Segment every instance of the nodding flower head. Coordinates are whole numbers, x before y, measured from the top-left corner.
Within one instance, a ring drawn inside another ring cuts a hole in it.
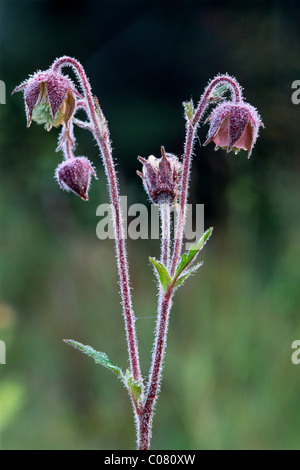
[[[57,127],[68,122],[73,113],[75,106],[75,97],[78,93],[72,81],[66,76],[49,69],[50,70],[37,72],[13,90],[13,93],[20,91],[24,91],[24,97],[28,128],[33,120],[39,124],[45,124],[45,129],[50,130],[52,126]]]
[[[76,157],[63,161],[56,169],[55,176],[61,188],[67,191],[72,191],[82,199],[86,201],[88,200],[88,193],[90,185],[92,175],[97,178],[95,171],[90,161],[86,157],[80,156],[81,157]]]
[[[216,107],[208,119],[210,122],[210,127],[207,139],[204,145],[206,145],[212,141],[216,144],[216,149],[220,147],[227,149],[227,153],[232,150],[237,153],[242,149],[248,151],[248,158],[250,158],[252,150],[257,139],[259,127],[264,125],[256,109],[248,103],[242,102],[224,102]]]
[[[165,152],[164,147],[161,148],[162,156],[159,160],[152,155],[145,159],[141,157],[138,157],[143,165],[143,171],[141,172],[137,171],[137,173],[143,180],[145,189],[151,200],[154,204],[159,204],[166,202],[173,204],[177,202],[180,194],[180,183],[181,179],[182,165],[176,156]]]

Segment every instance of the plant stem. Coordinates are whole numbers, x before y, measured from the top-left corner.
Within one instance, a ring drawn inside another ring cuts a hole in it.
[[[181,183],[181,194],[179,206],[179,211],[173,252],[171,270],[171,276],[173,276],[176,270],[180,257],[181,253],[186,215],[186,207],[188,194],[188,190],[193,149],[196,132],[200,121],[203,115],[210,103],[210,97],[215,87],[226,84],[230,91],[231,92],[233,101],[238,102],[242,100],[242,91],[235,79],[227,75],[221,75],[214,78],[207,86],[198,104],[191,121],[187,119],[187,129],[184,149],[183,164],[183,169]]]
[[[113,218],[115,237],[115,241],[120,281],[121,295],[130,363],[132,376],[135,381],[142,381],[140,367],[135,325],[135,317],[132,306],[131,293],[129,279],[129,273],[127,261],[127,253],[122,223],[122,217],[119,196],[117,177],[112,156],[112,152],[107,124],[104,116],[97,102],[95,108],[95,103],[87,77],[81,64],[76,60],[70,57],[64,56],[54,62],[52,68],[56,71],[60,71],[62,67],[71,66],[74,70],[82,87],[87,104],[86,111],[92,125],[92,132],[100,150],[108,182],[110,198],[113,209]]]
[[[184,231],[184,227],[186,216],[186,208],[188,193],[188,189],[190,169],[192,160],[192,153],[196,129],[196,125],[195,127],[188,121],[187,125],[187,129],[185,149],[183,161],[183,167],[181,183],[181,193],[176,228],[176,233],[174,243],[174,247],[172,259],[171,270],[171,277],[173,277],[175,273],[181,252]]]
[[[71,66],[76,73],[84,93],[84,99],[80,98],[80,105],[86,112],[90,121],[86,126],[92,133],[99,147],[104,165],[109,187],[110,198],[113,209],[113,218],[116,249],[119,272],[123,311],[132,378],[142,385],[142,378],[140,368],[135,326],[135,318],[132,305],[127,258],[127,254],[123,230],[117,178],[112,155],[112,151],[107,123],[97,100],[92,94],[88,80],[81,64],[73,58],[65,56],[55,61],[51,69],[59,72],[63,66]],[[162,231],[161,254],[161,260],[167,269],[171,263],[171,277],[173,277],[179,262],[183,240],[189,180],[195,135],[199,122],[208,106],[212,101],[212,92],[215,87],[226,84],[230,91],[235,102],[239,102],[242,98],[242,92],[236,81],[227,75],[215,77],[207,86],[191,119],[187,119],[187,126],[183,162],[183,168],[181,182],[181,193],[172,260],[170,260],[170,244],[171,240],[170,229],[170,206],[169,201],[165,200],[160,204],[160,214]],[[138,437],[138,449],[143,450],[149,449],[151,436],[153,413],[159,389],[166,346],[168,326],[174,288],[173,284],[164,292],[161,288],[158,303],[158,312],[153,353],[146,398],[142,404],[138,404],[132,395],[131,398],[134,406]],[[67,154],[71,153],[71,143],[67,142]],[[85,123],[77,122],[85,128]]]
[[[139,417],[138,442],[138,450],[145,450],[149,449],[151,437],[153,413],[158,394],[166,345],[169,316],[172,300],[172,289],[168,289],[160,299],[159,302],[159,312],[157,322],[155,345],[153,355],[147,395],[144,407]]]
[[[235,80],[227,75],[217,77],[209,83],[202,96],[191,121],[187,119],[187,127],[183,161],[183,169],[181,183],[181,193],[178,217],[171,268],[171,278],[175,273],[181,252],[186,214],[186,206],[188,194],[188,188],[192,157],[193,148],[197,127],[202,116],[207,107],[210,103],[209,99],[212,92],[215,87],[226,83],[232,94],[234,101],[239,102],[242,98],[241,89]],[[173,288],[171,287],[160,297],[159,302],[157,325],[154,350],[149,378],[149,383],[147,395],[144,407],[139,417],[138,443],[140,451],[149,449],[150,444],[152,424],[154,407],[156,402],[161,378],[163,363],[166,347],[167,333],[173,293]],[[169,244],[162,245],[162,260],[167,258],[166,252],[169,248]],[[164,215],[161,211],[162,227],[164,223]]]
[[[166,199],[162,201],[159,205],[160,216],[161,222],[161,261],[165,266],[168,269],[170,258],[170,250],[171,228],[171,224],[170,203],[167,197]]]

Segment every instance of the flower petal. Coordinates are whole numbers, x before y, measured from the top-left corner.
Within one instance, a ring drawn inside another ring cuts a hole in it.
[[[229,136],[229,123],[228,125],[229,120],[229,116],[227,115],[220,125],[218,130],[214,137],[212,139],[215,144],[219,147],[226,147],[228,146]]]
[[[48,77],[46,83],[48,97],[52,115],[53,120],[55,120],[56,115],[66,97],[69,87],[69,82],[66,78],[61,75],[52,73]]]
[[[39,98],[41,90],[41,82],[37,81],[35,81],[31,79],[32,80],[29,80],[24,93],[24,97],[26,108],[27,121],[27,125],[29,128],[31,122],[33,110]]]
[[[165,184],[167,184],[172,181],[172,174],[171,165],[165,154],[164,147],[162,147],[162,157],[159,162],[159,166],[158,175],[160,183]]]
[[[254,144],[255,143],[253,138],[254,134],[253,131],[253,127],[250,121],[249,121],[244,130],[240,138],[235,142],[234,147],[246,150],[248,150],[250,156],[252,148]]]
[[[230,151],[233,146],[237,147],[236,143],[242,135],[250,119],[250,113],[247,107],[242,106],[238,104],[236,105],[232,105],[230,113],[229,122],[229,132],[228,151]]]
[[[203,145],[205,146],[213,140],[215,141],[214,138],[220,127],[222,122],[230,112],[230,103],[225,102],[215,108],[210,118],[209,119],[211,123],[207,138],[207,139]]]

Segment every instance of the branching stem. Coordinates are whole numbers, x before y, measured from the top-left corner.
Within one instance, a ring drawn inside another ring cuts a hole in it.
[[[186,210],[189,185],[190,173],[194,143],[197,129],[199,123],[211,101],[210,98],[214,89],[225,84],[229,88],[234,102],[240,102],[242,99],[242,92],[241,88],[234,78],[227,75],[220,75],[213,79],[207,86],[200,100],[191,120],[187,119],[186,135],[183,159],[183,169],[181,183],[181,194],[179,206],[179,210],[175,236],[174,249],[172,257],[171,274],[173,276],[176,270],[180,258],[184,233],[184,228],[186,216]]]
[[[64,56],[54,62],[52,68],[56,71],[61,71],[62,67],[71,66],[75,72],[81,85],[86,101],[86,109],[92,128],[92,132],[100,150],[107,178],[109,188],[110,198],[113,209],[113,218],[115,237],[115,241],[120,281],[121,294],[126,333],[130,362],[132,376],[135,381],[142,381],[140,368],[140,364],[137,344],[135,324],[135,317],[132,306],[131,293],[127,260],[127,252],[123,230],[121,209],[119,197],[118,183],[114,164],[112,156],[112,150],[109,137],[109,133],[106,121],[97,101],[95,107],[95,101],[93,97],[89,83],[83,68],[78,61],[70,57]]]
[[[198,124],[210,102],[210,96],[215,87],[226,84],[231,92],[233,100],[237,102],[242,99],[241,89],[235,80],[227,75],[217,77],[209,83],[201,98],[191,121],[187,120],[186,136],[185,143],[183,161],[183,169],[181,181],[181,193],[174,245],[174,250],[172,256],[170,273],[173,278],[180,260],[186,214],[186,209],[188,194],[188,189],[193,149],[196,132]],[[153,415],[156,400],[159,389],[165,352],[170,311],[172,303],[173,289],[171,286],[159,299],[158,314],[155,343],[150,372],[148,390],[144,408],[142,413],[139,418],[139,449],[148,449],[150,444]],[[162,244],[162,260],[166,258],[166,249]],[[162,224],[164,219],[162,215]]]
[[[126,248],[123,228],[117,178],[112,153],[107,123],[96,97],[93,97],[89,83],[83,68],[78,61],[70,57],[62,57],[54,62],[52,69],[57,72],[61,71],[62,67],[71,66],[77,75],[84,95],[77,102],[78,108],[84,109],[90,120],[86,123],[74,118],[74,123],[91,131],[99,147],[106,172],[113,211],[114,230],[122,300],[131,371],[133,380],[142,384],[142,380],[136,336],[135,323],[135,318],[132,306]],[[187,118],[185,146],[184,147],[183,166],[179,207],[172,257],[170,255],[171,236],[170,223],[170,200],[162,200],[160,205],[161,231],[162,235],[161,246],[161,261],[170,272],[171,278],[173,278],[180,260],[184,231],[189,181],[194,143],[198,125],[207,108],[214,98],[212,94],[215,88],[225,84],[232,94],[232,100],[238,102],[242,100],[242,94],[241,89],[235,80],[227,75],[217,77],[208,84],[193,115]],[[174,289],[174,283],[165,290],[160,287],[156,328],[156,333],[146,395],[144,401],[137,403],[136,399],[132,396],[137,426],[138,446],[140,450],[149,450],[152,428],[153,412],[158,395],[161,378],[166,346],[169,317]],[[71,151],[70,142],[66,142],[67,150]]]

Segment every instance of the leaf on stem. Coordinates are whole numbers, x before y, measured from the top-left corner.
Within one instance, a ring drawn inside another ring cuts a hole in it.
[[[131,395],[135,402],[139,405],[141,404],[142,396],[142,381],[138,381],[134,380],[132,376],[130,371],[127,369],[125,375],[125,384],[127,387]]]
[[[214,88],[209,97],[209,101],[212,102],[219,101],[223,99],[224,92],[225,93],[228,89],[228,85],[225,84],[218,87]]]
[[[102,132],[105,130],[106,124],[107,124],[101,108],[97,97],[95,96],[94,95],[95,109],[96,113],[99,118],[100,123]]]
[[[124,375],[121,369],[117,366],[111,363],[108,357],[104,352],[100,352],[88,345],[84,345],[81,343],[77,341],[69,339],[64,339],[63,341],[68,344],[79,350],[85,354],[93,358],[96,364],[100,364],[116,373],[124,382],[125,380]]]
[[[196,244],[191,246],[188,252],[183,254],[181,259],[177,267],[173,281],[175,287],[181,284],[188,277],[198,269],[201,265],[201,263],[191,268],[183,274],[182,274],[195,259],[211,235],[213,229],[212,227],[207,230]]]
[[[189,102],[183,102],[183,105],[185,110],[185,114],[187,118],[191,123],[193,118],[194,112],[194,108],[192,99],[191,98]]]
[[[176,288],[183,284],[183,283],[188,277],[196,272],[203,264],[203,262],[200,262],[186,271],[185,270],[184,274],[178,276],[174,284],[174,288]]]
[[[172,285],[172,279],[166,268],[163,263],[155,259],[150,257],[149,259],[155,268],[159,278],[161,284],[163,288],[164,292],[166,292],[168,288]]]

